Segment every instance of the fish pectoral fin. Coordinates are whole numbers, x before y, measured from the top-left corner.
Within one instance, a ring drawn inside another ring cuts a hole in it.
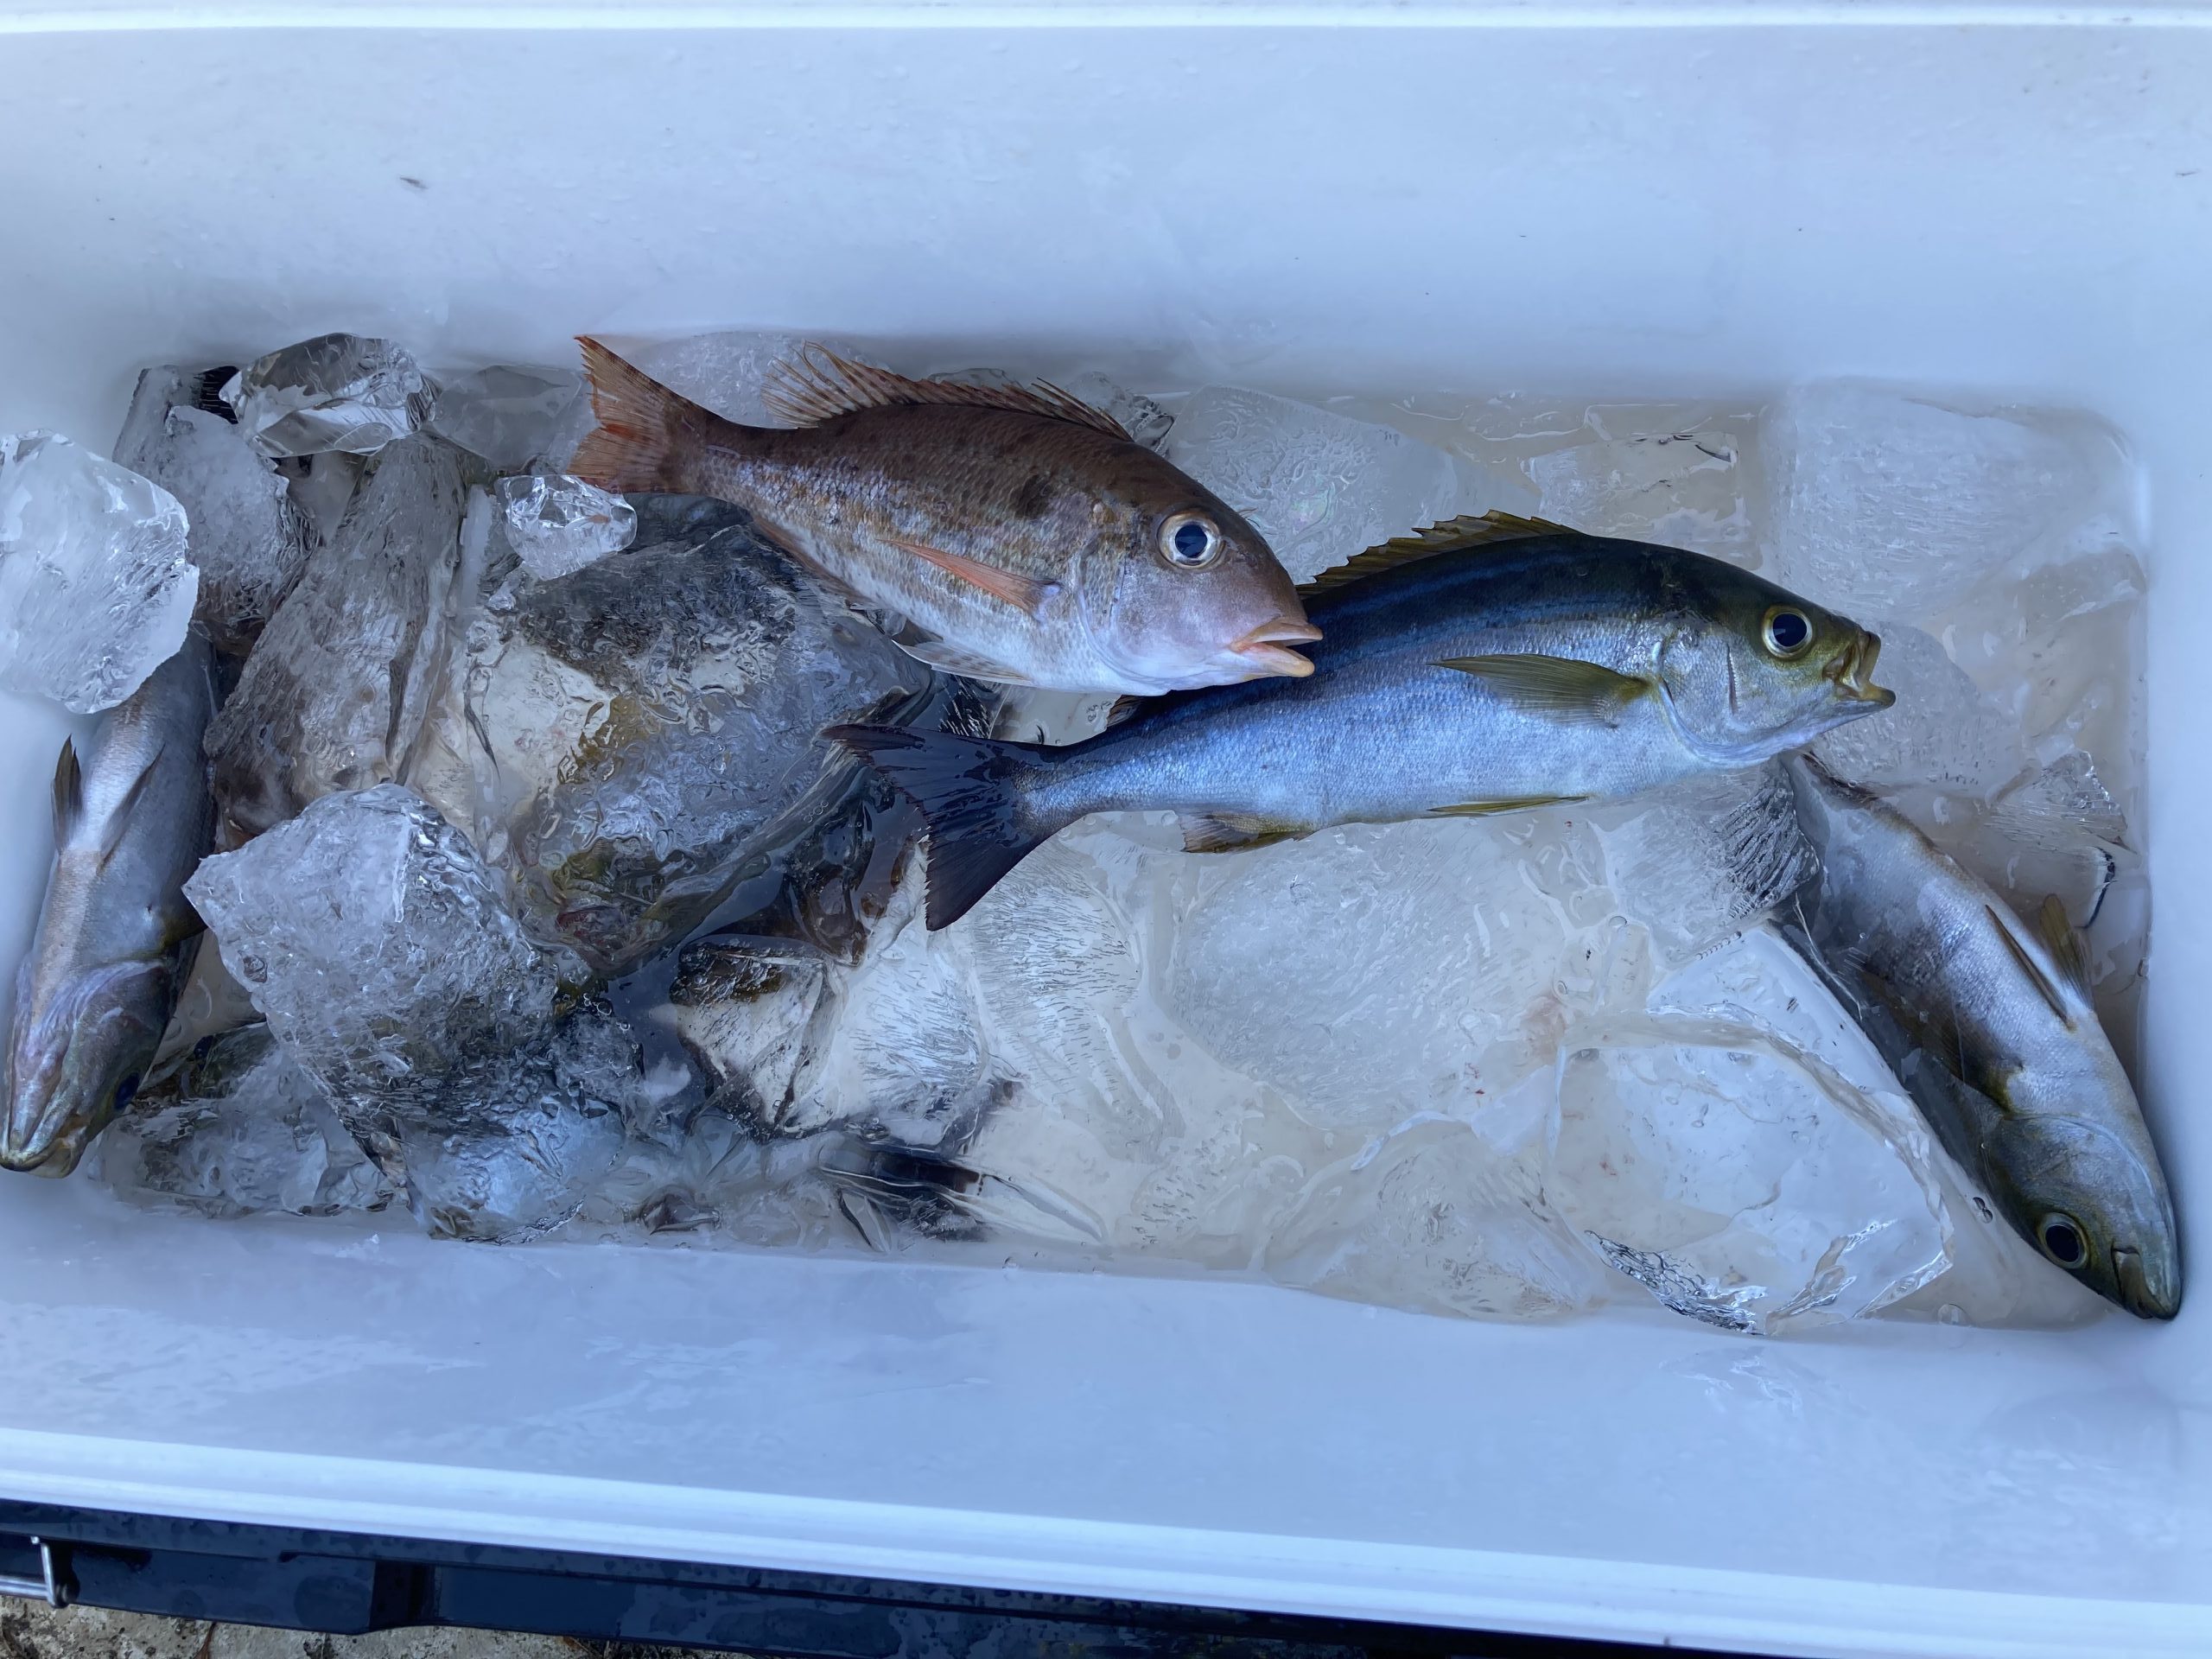
[[[1154,699],[1151,695],[1130,693],[1117,697],[1109,709],[1105,717],[1105,726],[1110,728],[1132,718]]]
[[[980,680],[1025,686],[1035,683],[1028,675],[977,653],[934,638],[893,641],[907,654],[940,671]]]
[[[2061,900],[2055,895],[2046,895],[2036,916],[2036,927],[2067,983],[2085,1002],[2091,997],[2091,971],[2087,943],[2081,931],[2073,925]]]
[[[989,594],[1034,617],[1047,600],[1058,591],[1058,584],[1029,577],[922,543],[898,538],[887,538],[888,544],[925,561],[958,580]]]
[[[1202,853],[1242,850],[1310,835],[1317,826],[1267,818],[1260,815],[1233,812],[1178,813],[1185,852]]]
[[[1580,795],[1536,795],[1440,805],[1427,809],[1428,815],[1433,817],[1484,817],[1557,804],[1580,803],[1590,798]]]
[[[1533,654],[1499,654],[1441,659],[1436,665],[1476,677],[1500,698],[1522,709],[1567,719],[1611,726],[1618,723],[1629,705],[1653,690],[1652,682],[1585,661]]]
[[[1438,555],[1473,552],[1503,543],[1545,536],[1574,534],[1568,527],[1541,519],[1494,512],[1452,518],[1387,541],[1357,554],[1344,563],[1323,571],[1298,587],[1300,594],[1313,594]]]
[[[82,770],[72,739],[65,738],[57,762],[53,787],[53,833],[56,849],[65,844],[76,824],[81,821],[84,810]]]
[[[1994,908],[1985,905],[1985,912],[2015,961],[2059,1019],[2071,1027],[2075,1020],[2061,989],[2015,937],[2009,917],[2000,916]]]

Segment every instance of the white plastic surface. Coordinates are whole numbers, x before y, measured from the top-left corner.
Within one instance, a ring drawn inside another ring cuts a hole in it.
[[[1298,390],[1761,393],[1798,376],[1851,374],[2097,410],[2139,446],[2152,491],[2150,850],[2158,906],[2143,1084],[2194,1241],[2212,1205],[2212,912],[2202,662],[2211,623],[2212,14],[1994,7],[1217,9],[256,7],[236,10],[0,6],[0,429],[53,426],[105,447],[143,363],[238,359],[338,326],[404,339],[425,358],[560,360],[567,335],[755,324],[944,343],[959,361],[1016,352]],[[127,1213],[79,1185],[0,1185],[0,1491],[180,1513],[1808,1653],[2201,1653],[2212,1627],[2212,1292],[2201,1286],[2177,1322],[2037,1335],[1890,1325],[1762,1344],[1653,1314],[1547,1328],[1462,1325],[1241,1285],[573,1247],[499,1251],[272,1223],[225,1226]],[[28,938],[47,852],[45,779],[62,721],[20,702],[0,712],[0,951]]]

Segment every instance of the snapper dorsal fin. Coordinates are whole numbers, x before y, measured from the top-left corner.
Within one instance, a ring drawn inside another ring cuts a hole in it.
[[[1301,594],[1317,594],[1430,557],[1465,551],[1474,551],[1537,537],[1573,533],[1568,527],[1541,519],[1494,512],[1454,518],[1383,542],[1310,579],[1298,588]]]
[[[771,368],[761,401],[772,414],[800,428],[817,426],[845,415],[872,409],[929,405],[1001,410],[1029,414],[1087,427],[1125,441],[1134,442],[1118,420],[1046,381],[1026,385],[991,385],[911,378],[845,358],[811,342]]]

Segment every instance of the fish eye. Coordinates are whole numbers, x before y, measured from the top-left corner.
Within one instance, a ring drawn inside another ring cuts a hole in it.
[[[1164,558],[1175,568],[1195,570],[1204,569],[1217,561],[1223,548],[1221,531],[1210,517],[1200,512],[1186,512],[1173,515],[1162,523],[1158,542]]]
[[[1776,657],[1786,660],[1801,654],[1811,644],[1814,630],[1809,619],[1802,612],[1789,606],[1777,606],[1767,612],[1764,625],[1764,641],[1768,651]]]
[[[112,1108],[118,1112],[124,1110],[136,1096],[142,1082],[141,1074],[132,1073],[122,1079],[116,1089]]]
[[[2073,1269],[2082,1267],[2088,1259],[2088,1245],[2078,1224],[2066,1215],[2056,1212],[2044,1216],[2037,1227],[2037,1239],[2044,1253],[2056,1263],[2063,1268]]]

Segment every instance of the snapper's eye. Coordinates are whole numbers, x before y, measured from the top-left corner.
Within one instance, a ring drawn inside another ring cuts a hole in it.
[[[2088,1244],[2078,1224],[2071,1217],[2062,1213],[2053,1212],[2044,1217],[2037,1225],[2037,1236],[2042,1249],[2056,1264],[2070,1270],[2082,1267],[2088,1259]]]
[[[1211,518],[1200,512],[1185,512],[1171,516],[1162,523],[1158,541],[1163,558],[1176,568],[1193,570],[1206,568],[1219,557],[1223,545],[1221,532]]]
[[[1766,649],[1775,657],[1786,660],[1802,654],[1811,643],[1814,631],[1809,619],[1802,612],[1789,606],[1777,606],[1770,610],[1764,620],[1763,635]]]

